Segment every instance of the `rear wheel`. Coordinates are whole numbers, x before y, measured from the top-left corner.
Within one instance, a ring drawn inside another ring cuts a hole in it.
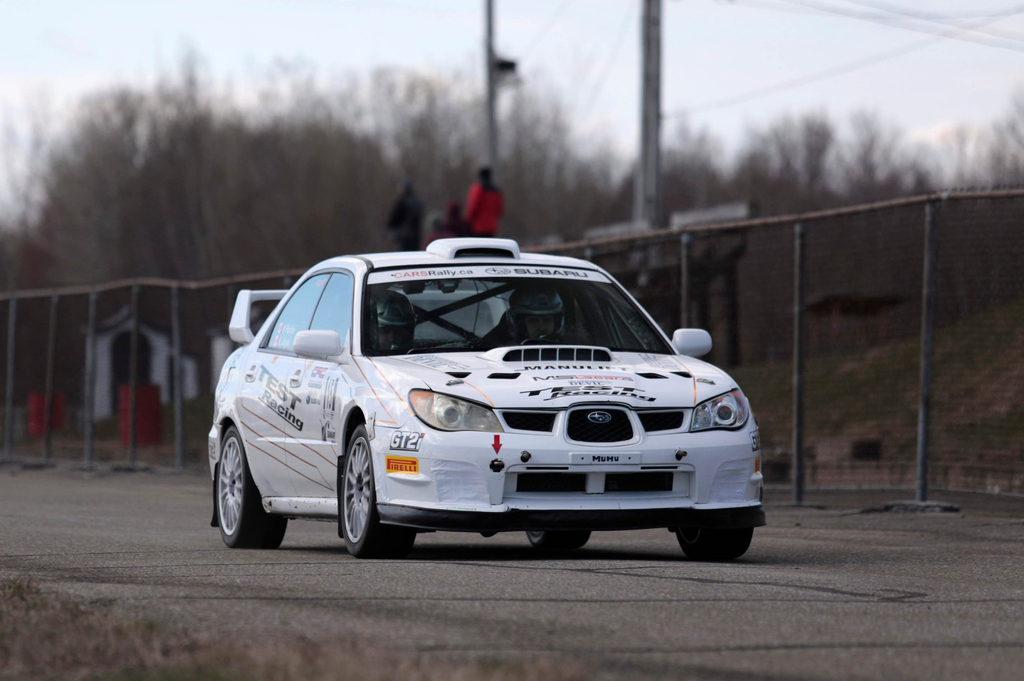
[[[749,548],[754,528],[727,529],[677,528],[675,530],[679,544],[687,558],[694,560],[731,560],[742,556]]]
[[[368,437],[364,426],[358,426],[352,434],[344,464],[344,471],[339,508],[342,531],[347,549],[351,555],[360,558],[403,558],[411,551],[416,535],[415,529],[382,524],[376,507],[375,481]]]
[[[532,546],[539,549],[548,550],[570,550],[580,548],[586,544],[591,535],[591,531],[526,531],[527,536]]]
[[[264,511],[260,493],[250,473],[241,438],[237,430],[232,426],[227,431],[222,446],[222,452],[215,473],[217,500],[216,509],[217,521],[224,544],[232,548],[259,548],[272,549],[280,546],[287,528],[287,519]]]

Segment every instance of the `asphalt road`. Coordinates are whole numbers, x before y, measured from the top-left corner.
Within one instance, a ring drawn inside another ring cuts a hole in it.
[[[281,550],[237,551],[226,549],[210,522],[211,504],[208,480],[197,474],[87,474],[64,470],[28,471],[0,468],[0,577],[31,574],[45,586],[211,635],[241,636],[248,640],[296,634],[329,644],[353,636],[369,638],[384,648],[457,660],[564,658],[580,660],[595,678],[695,678],[714,679],[1021,678],[1024,660],[1024,500],[948,494],[938,496],[961,503],[964,513],[936,515],[857,512],[860,508],[907,495],[873,493],[813,495],[826,509],[788,508],[781,492],[766,498],[769,526],[756,531],[749,554],[732,564],[685,561],[673,536],[665,531],[600,533],[572,555],[546,556],[531,548],[522,533],[482,536],[442,533],[420,535],[409,559],[397,561],[359,561],[348,556],[332,524],[292,521]]]

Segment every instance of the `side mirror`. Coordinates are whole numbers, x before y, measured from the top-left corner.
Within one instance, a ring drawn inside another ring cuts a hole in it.
[[[706,330],[700,329],[676,329],[672,338],[672,345],[679,354],[695,357],[703,356],[712,350],[712,339],[710,335]]]
[[[294,338],[293,349],[296,355],[311,359],[335,361],[339,363],[343,362],[344,349],[338,333],[332,330],[308,330],[298,332]]]

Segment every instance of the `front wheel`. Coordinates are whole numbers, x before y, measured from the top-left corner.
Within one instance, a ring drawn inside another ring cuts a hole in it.
[[[548,550],[570,550],[580,548],[587,543],[591,535],[591,531],[526,531],[527,536],[532,546],[539,549]]]
[[[356,558],[403,558],[411,551],[416,535],[413,529],[382,524],[376,506],[375,481],[369,440],[364,426],[358,426],[352,434],[344,464],[344,472],[339,503],[340,520],[347,551]]]
[[[687,558],[694,560],[731,560],[742,556],[749,548],[754,528],[727,529],[677,528],[675,530],[679,544]]]
[[[236,428],[231,427],[227,430],[222,446],[222,453],[215,470],[217,523],[224,543],[231,548],[257,548],[272,549],[280,546],[287,528],[287,518],[267,513],[263,508],[260,493],[250,473],[241,438]]]

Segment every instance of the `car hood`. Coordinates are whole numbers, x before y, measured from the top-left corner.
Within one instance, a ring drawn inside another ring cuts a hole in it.
[[[410,390],[424,388],[499,408],[562,408],[581,403],[618,403],[637,408],[693,407],[705,400],[738,387],[729,376],[714,366],[688,356],[644,353],[611,352],[611,362],[586,362],[546,360],[507,362],[502,359],[508,351],[521,348],[500,348],[484,353],[462,352],[375,357],[371,360],[399,395],[404,399]]]

